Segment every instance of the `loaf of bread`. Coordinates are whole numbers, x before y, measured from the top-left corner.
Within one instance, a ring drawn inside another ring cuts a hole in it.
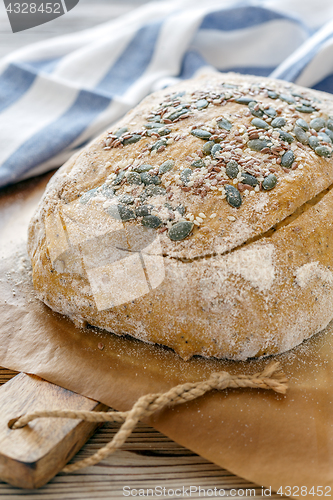
[[[333,165],[332,161],[333,121],[333,96],[266,78],[211,72],[150,95],[120,121],[67,162],[52,178],[30,226],[28,246],[33,268],[33,280],[38,296],[52,309],[71,318],[79,325],[92,325],[120,335],[127,334],[147,342],[160,344],[173,349],[185,359],[198,355],[239,360],[284,352],[323,329],[333,317],[333,223]]]

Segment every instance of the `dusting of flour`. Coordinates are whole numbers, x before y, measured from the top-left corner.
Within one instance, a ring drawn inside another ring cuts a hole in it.
[[[220,279],[226,279],[231,274],[238,275],[250,283],[252,287],[259,289],[259,291],[269,290],[273,284],[275,276],[275,269],[273,260],[274,250],[274,244],[267,244],[265,245],[251,245],[250,247],[233,252],[215,260],[214,264],[219,270]],[[209,264],[212,265],[213,261]]]
[[[326,268],[322,266],[317,262],[311,262],[304,265],[297,269],[296,274],[296,281],[298,285],[302,288],[308,286],[310,282],[314,279],[320,279],[325,282],[330,283],[328,284],[333,285],[333,273]]]

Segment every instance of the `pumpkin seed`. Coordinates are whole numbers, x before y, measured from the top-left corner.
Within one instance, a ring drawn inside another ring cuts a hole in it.
[[[276,186],[277,182],[277,177],[273,174],[269,174],[264,180],[262,183],[262,188],[265,190],[270,190],[274,188]]]
[[[282,117],[277,117],[271,122],[271,126],[275,128],[280,128],[286,125],[286,120]]]
[[[226,199],[229,204],[233,207],[235,208],[239,208],[241,206],[242,202],[242,198],[239,191],[233,186],[231,185],[225,185],[224,187],[226,194]]]
[[[257,103],[257,101],[251,97],[241,96],[243,97],[236,98],[235,101],[236,103],[241,104],[247,105],[252,102]]]
[[[212,149],[215,144],[214,141],[209,141],[205,143],[202,149],[203,154],[207,156],[208,155],[210,155]]]
[[[81,196],[79,201],[80,201],[81,204],[86,204],[90,199],[94,197],[97,193],[98,188],[95,188],[88,191]]]
[[[115,192],[113,188],[111,188],[111,186],[104,184],[99,188],[98,187],[98,192],[102,194],[104,197],[109,198],[113,198],[115,194]]]
[[[224,118],[223,118],[217,122],[218,127],[225,130],[230,131],[232,127],[232,123],[226,119]]]
[[[136,143],[137,142],[142,138],[141,135],[137,134],[134,134],[133,136],[127,139],[123,140],[123,145],[127,145]]]
[[[182,97],[186,94],[186,91],[182,91],[175,93],[171,98],[172,100],[176,100],[177,98]]]
[[[176,120],[177,119],[184,114],[188,113],[188,109],[181,109],[181,110],[174,112],[164,117],[172,121]]]
[[[241,182],[250,186],[255,187],[257,184],[258,186],[258,180],[254,176],[247,173],[242,173],[241,176]]]
[[[111,205],[105,209],[108,214],[113,218],[117,220],[128,221],[126,220],[134,219],[136,216],[133,210],[132,210],[125,206],[121,205]]]
[[[324,119],[320,117],[317,118],[313,119],[310,122],[310,127],[318,132],[327,125]]]
[[[333,121],[330,117],[330,120],[329,118],[327,122],[327,126],[332,132],[333,130]]]
[[[278,95],[275,91],[268,90],[268,97],[270,97],[272,99],[277,99],[279,97],[279,93]]]
[[[288,103],[289,104],[294,104],[296,102],[294,98],[290,95],[282,93],[282,94],[279,95],[279,99],[284,101]]]
[[[220,144],[214,144],[214,145],[211,150],[211,155],[214,159],[216,154],[217,153],[222,150],[222,146],[221,148]]]
[[[161,126],[165,125],[161,123],[161,114],[158,114],[153,117],[147,118],[147,121],[150,122],[160,123],[160,127]]]
[[[330,138],[333,143],[333,131],[328,128],[327,127],[324,131]]]
[[[119,197],[119,202],[123,203],[121,204],[129,205],[134,203],[134,197],[128,194],[124,194],[120,196]]]
[[[323,141],[328,143],[330,144],[332,143],[331,139],[328,134],[327,134],[323,132],[319,132],[318,134],[318,138],[319,136]]]
[[[161,139],[157,141],[152,145],[151,150],[152,151],[157,150],[162,146],[166,146],[167,144],[167,143],[166,139]]]
[[[298,98],[304,99],[304,96],[298,93],[293,91],[292,93],[291,91],[291,95],[295,97],[300,97]]]
[[[148,122],[150,123],[143,124],[144,128],[149,129],[159,129],[163,127],[164,125],[162,123],[156,122]]]
[[[302,128],[302,129],[306,131],[309,130],[309,124],[304,120],[300,118],[296,121],[296,125],[297,125]]]
[[[150,215],[151,211],[153,207],[152,205],[141,205],[135,209],[136,216],[138,217],[142,217]]]
[[[141,221],[143,226],[150,228],[155,229],[161,226],[162,224],[162,220],[158,217],[154,215],[148,215],[143,217],[142,221]]]
[[[320,156],[325,157],[330,157],[332,153],[332,151],[326,146],[320,146],[315,149],[315,153]]]
[[[130,172],[127,177],[127,182],[130,184],[137,184],[137,185],[141,184],[141,178],[139,173],[134,172]]]
[[[307,106],[311,106],[312,104],[312,102],[308,100],[303,98],[301,101],[301,104]]]
[[[176,207],[175,210],[177,211],[182,215],[186,214],[185,213],[185,207],[182,205],[180,205]]]
[[[275,109],[271,107],[268,107],[270,108],[264,110],[264,113],[270,117],[274,118],[275,116],[276,118],[277,113]]]
[[[307,145],[309,140],[309,138],[305,131],[300,127],[296,126],[295,125],[294,132],[297,140],[304,145]]]
[[[248,142],[248,147],[253,150],[256,151],[260,151],[265,148],[268,147],[269,142],[267,140],[263,139],[253,139]]]
[[[117,176],[112,183],[114,185],[119,185],[121,183],[125,176],[125,171],[121,171]]]
[[[318,138],[319,137],[314,136],[310,136],[309,139],[309,145],[312,149],[316,150],[315,149],[320,146],[320,142]]]
[[[147,172],[154,168],[155,167],[149,164],[143,164],[134,168],[133,171],[141,174],[142,173]]]
[[[149,173],[145,172],[140,174],[141,180],[142,183],[146,185],[150,185],[152,184],[157,185],[161,183],[161,179],[158,176],[154,175],[150,175]]]
[[[226,173],[228,177],[232,179],[236,178],[239,172],[239,167],[238,163],[234,160],[232,160],[228,162],[226,166]]]
[[[175,224],[169,229],[168,234],[169,238],[173,241],[181,241],[188,237],[192,230],[194,225],[192,222],[186,221],[180,221]]]
[[[304,106],[297,106],[295,107],[296,111],[303,113],[312,113],[316,111],[315,108],[311,107],[312,106],[308,106],[302,105]]]
[[[205,140],[209,140],[212,134],[209,132],[205,130],[201,129],[193,129],[191,132],[191,134],[198,138]]]
[[[283,155],[281,159],[281,166],[285,167],[286,168],[291,168],[292,165],[295,159],[295,157],[293,151],[290,150],[283,154]]]
[[[263,120],[262,120],[259,118],[254,118],[251,122],[252,125],[258,128],[263,129],[269,129],[269,125]]]
[[[117,138],[118,138],[129,130],[128,129],[127,127],[123,127],[119,129],[115,132],[114,136],[115,134]]]
[[[205,164],[203,160],[201,159],[197,160],[196,160],[190,164],[192,165],[190,166],[197,168],[201,168],[205,167]]]
[[[180,178],[184,184],[186,184],[188,183],[193,172],[190,168],[185,168],[182,172],[181,170]]]
[[[257,103],[253,101],[249,103],[248,107],[252,115],[258,118],[262,118],[264,114],[264,112],[261,108],[257,109],[253,109],[257,106]]]
[[[158,130],[158,134],[161,136],[165,136],[171,133],[171,129],[169,129],[164,127],[159,129]]]
[[[237,85],[225,83],[222,83],[222,86],[229,89],[234,89],[240,87]]]
[[[159,174],[162,175],[171,170],[174,166],[174,161],[172,160],[166,160],[161,166],[160,164],[159,170]]]
[[[148,185],[148,186],[140,196],[141,199],[143,200],[151,196],[157,196],[164,195],[166,194],[166,190],[165,188],[153,185]]]
[[[281,139],[286,142],[291,143],[294,141],[294,137],[290,134],[282,130],[278,129],[276,129],[279,133]]]
[[[209,104],[207,100],[205,99],[201,99],[197,101],[196,104],[197,109],[201,110],[206,108],[208,105]]]

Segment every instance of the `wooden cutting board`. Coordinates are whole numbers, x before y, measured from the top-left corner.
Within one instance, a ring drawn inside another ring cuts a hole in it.
[[[18,487],[31,489],[41,487],[56,475],[64,466],[79,450],[92,435],[99,424],[67,419],[38,419],[22,429],[12,430],[8,427],[8,420],[29,412],[45,409],[66,409],[100,411],[105,411],[109,408],[102,404],[47,382],[36,376],[20,373],[0,387],[0,479]]]

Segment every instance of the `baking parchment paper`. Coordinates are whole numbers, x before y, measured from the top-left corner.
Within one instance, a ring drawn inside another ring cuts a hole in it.
[[[227,370],[233,373],[251,374],[262,370],[273,358],[241,362],[222,361],[197,357],[185,362],[170,349],[144,343],[128,337],[120,337],[95,329],[78,329],[70,320],[52,311],[35,298],[32,286],[30,265],[26,250],[27,225],[41,196],[49,176],[45,176],[1,191],[0,199],[0,365],[11,369],[34,374],[70,390],[102,402],[120,411],[128,410],[142,394],[165,391],[179,383],[204,379],[213,371]],[[175,441],[234,473],[258,484],[293,496],[313,499],[317,496],[333,496],[333,323],[325,330],[291,351],[277,357],[290,382],[290,389],[285,397],[269,391],[239,390],[215,391],[190,403],[165,409],[146,421]],[[313,486],[315,495],[309,493]]]

